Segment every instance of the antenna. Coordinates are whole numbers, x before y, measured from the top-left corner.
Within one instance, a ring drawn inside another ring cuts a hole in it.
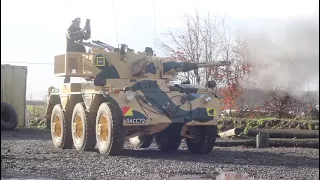
[[[114,0],[112,0],[113,9],[114,13],[114,17],[116,30],[116,34],[118,47],[119,49],[119,45],[118,32],[117,24],[116,15],[114,3]]]
[[[153,48],[155,53],[156,49],[156,10],[155,12],[156,9],[155,0],[153,1],[154,9],[154,16],[153,14],[154,18],[154,21],[153,19],[154,23],[154,48]]]

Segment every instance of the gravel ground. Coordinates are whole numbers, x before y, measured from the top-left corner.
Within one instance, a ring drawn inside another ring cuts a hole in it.
[[[97,152],[79,152],[74,149],[70,150],[63,150],[55,149],[52,144],[49,131],[45,130],[25,129],[18,129],[14,131],[7,131],[1,132],[1,152],[3,160],[1,167],[1,179],[19,178],[62,179],[146,179],[154,180],[161,179],[218,179],[226,174],[220,174],[226,172],[234,172],[245,174],[255,179],[264,179],[313,180],[319,179],[319,149],[293,148],[277,148],[261,149],[238,147],[227,148],[215,147],[213,151],[210,155],[192,155],[188,153],[185,143],[181,145],[179,151],[174,153],[160,153],[154,144],[148,150],[131,150],[127,142],[122,156],[116,157],[105,157]]]

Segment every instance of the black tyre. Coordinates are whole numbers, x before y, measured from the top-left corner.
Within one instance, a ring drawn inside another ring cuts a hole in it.
[[[149,148],[153,141],[154,137],[152,136],[145,136],[142,138],[143,142],[140,147],[141,148]]]
[[[63,112],[62,107],[60,104],[56,104],[58,105],[55,105],[52,111],[50,122],[51,126],[50,128],[51,132],[52,141],[54,145],[56,148],[65,149],[71,149],[73,145],[71,131],[71,113],[65,112]]]
[[[190,152],[196,154],[209,154],[212,150],[214,146],[216,139],[217,130],[216,126],[212,126],[210,127],[199,127],[197,133],[196,137],[193,139],[186,139],[187,146]]]
[[[106,103],[102,103],[99,108],[97,113],[96,122],[96,139],[98,148],[100,153],[106,155],[117,156],[121,154],[124,144],[124,133],[123,122],[121,114],[114,108]]]
[[[160,133],[155,136],[156,143],[158,147],[159,150],[163,152],[169,152],[176,151],[179,147],[181,143],[181,139],[183,139],[179,136],[175,136],[171,137],[167,135],[164,133]]]
[[[1,102],[1,129],[6,130],[12,130],[17,127],[18,123],[18,116],[16,111],[12,105],[4,102]]]
[[[91,151],[95,149],[96,142],[95,135],[95,114],[86,112],[84,103],[77,103],[74,108],[72,115],[72,120],[71,124],[72,136],[73,143],[76,149],[80,151]]]

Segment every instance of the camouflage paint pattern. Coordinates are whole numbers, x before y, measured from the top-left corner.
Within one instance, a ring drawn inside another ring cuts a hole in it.
[[[119,52],[96,52],[89,55],[94,57],[91,61],[91,70],[92,74],[86,75],[94,77],[93,82],[76,83],[64,84],[58,93],[51,93],[50,102],[47,111],[47,116],[51,113],[50,109],[58,100],[53,99],[60,99],[63,108],[67,111],[72,111],[73,106],[78,102],[84,102],[88,111],[96,112],[102,102],[108,102],[116,108],[122,115],[125,127],[146,127],[141,134],[152,134],[165,130],[170,124],[193,125],[217,125],[217,121],[220,107],[220,101],[216,98],[214,90],[197,85],[185,84],[180,84],[173,86],[168,83],[179,72],[184,72],[193,70],[199,68],[199,64],[173,61],[163,58],[152,56],[147,56],[146,53],[134,53],[130,52],[124,55]],[[126,98],[126,91],[135,93],[135,98],[129,101]],[[203,99],[204,94],[211,94],[212,98],[208,103]],[[212,67],[227,64],[202,64],[201,67]],[[68,59],[77,53],[66,55]],[[84,56],[87,54],[80,53],[76,56]]]

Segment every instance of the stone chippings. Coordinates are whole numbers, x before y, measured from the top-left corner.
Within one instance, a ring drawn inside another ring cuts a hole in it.
[[[215,147],[212,153],[208,155],[192,155],[187,150],[186,144],[182,143],[178,152],[170,153],[162,153],[158,151],[154,143],[149,149],[143,150],[132,150],[127,141],[122,156],[114,157],[107,157],[100,154],[96,151],[92,152],[79,152],[74,149],[68,150],[60,150],[53,147],[49,131],[45,130],[23,129],[18,129],[14,131],[1,131],[1,152],[3,161],[1,167],[1,179],[70,179],[148,179],[152,180],[163,179],[169,180],[188,179],[227,179],[226,176],[238,176],[238,179],[269,179],[308,180],[319,179],[319,149],[295,148],[274,148],[260,149],[240,147],[232,147],[228,148],[220,147]]]

